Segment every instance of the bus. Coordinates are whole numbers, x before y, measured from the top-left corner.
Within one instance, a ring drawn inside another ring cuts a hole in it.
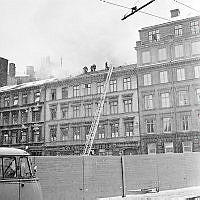
[[[23,150],[14,148],[8,148],[0,147],[0,199],[5,200],[42,200],[42,194],[41,187],[39,181],[35,176],[35,171],[31,169],[31,164],[29,158],[29,153]]]

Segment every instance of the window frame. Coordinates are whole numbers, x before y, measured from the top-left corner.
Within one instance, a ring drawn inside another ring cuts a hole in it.
[[[152,85],[152,77],[151,73],[146,73],[148,74],[144,74],[143,77],[143,85],[146,86]]]

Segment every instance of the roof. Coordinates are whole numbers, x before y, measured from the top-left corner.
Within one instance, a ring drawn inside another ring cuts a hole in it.
[[[16,155],[28,155],[30,154],[25,151],[20,149],[12,148],[4,147],[0,147],[0,156],[11,155],[15,156]]]
[[[200,18],[200,15],[195,16],[186,18],[184,18],[176,20],[171,19],[171,21],[169,22],[158,24],[150,26],[144,27],[140,30],[138,31],[143,31],[154,28],[157,28],[170,25],[171,24],[177,23],[181,23],[185,21],[185,22],[188,21],[198,19]]]
[[[47,83],[55,81],[57,81],[57,79],[56,78],[53,78],[49,79],[41,80],[37,81],[24,83],[18,85],[14,85],[8,86],[0,87],[0,93],[3,92],[15,90],[22,89],[26,88],[39,86],[44,84]]]

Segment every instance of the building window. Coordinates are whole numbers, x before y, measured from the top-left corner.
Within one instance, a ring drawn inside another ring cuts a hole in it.
[[[84,95],[90,95],[91,93],[91,84],[85,84],[84,87]]]
[[[3,140],[3,144],[9,144],[10,143],[9,132],[7,131],[2,131]]]
[[[80,140],[80,127],[73,127],[73,139],[76,140]]]
[[[182,29],[182,25],[178,24],[180,25],[175,25],[174,32],[175,36],[182,36],[182,32],[183,34]]]
[[[35,143],[40,141],[41,129],[41,127],[40,127],[37,125],[33,127],[33,131],[32,138],[33,142],[35,142]],[[57,129],[56,130],[57,132]]]
[[[200,66],[195,66],[194,68],[195,78],[200,78]]]
[[[159,61],[163,61],[167,59],[167,55],[166,48],[160,48],[162,49],[158,49],[158,59]]]
[[[198,88],[197,90],[196,88],[196,93],[197,103],[200,104],[200,88]]]
[[[142,63],[145,64],[146,63],[150,63],[151,61],[150,57],[151,59],[150,55],[150,51],[146,51],[142,52]]]
[[[146,125],[147,133],[155,133],[155,120],[153,119],[147,119],[146,121]]]
[[[13,112],[12,115],[12,124],[18,124],[18,112]]]
[[[56,89],[51,89],[50,96],[50,100],[56,100]]]
[[[36,91],[34,94],[34,101],[35,103],[40,101],[40,91]]]
[[[178,69],[177,70],[177,81],[180,81],[185,80],[185,69],[184,68],[180,68]]]
[[[194,41],[196,42],[192,42],[192,55],[195,55],[193,56],[198,55],[200,54],[200,50],[199,45],[200,47],[200,41]]]
[[[27,104],[28,102],[28,94],[27,93],[23,93],[22,96],[22,104]]]
[[[126,122],[124,123],[125,127],[125,136],[128,137],[133,136],[134,132],[134,122],[132,121],[128,122]]]
[[[22,110],[21,113],[21,123],[23,124],[28,122],[28,110]]]
[[[57,126],[51,126],[50,129],[50,141],[53,142],[57,140]]]
[[[179,102],[179,106],[189,105],[189,101],[188,92],[186,91],[180,91],[178,92]]]
[[[25,130],[21,130],[21,143],[26,143],[27,141],[27,131]]]
[[[147,143],[148,153],[149,154],[156,154],[156,144],[154,143],[149,143],[148,145]]]
[[[13,130],[11,133],[11,144],[16,144],[18,142],[17,139],[18,134],[16,130]]]
[[[101,114],[104,115],[108,114],[107,113],[107,103],[105,101],[104,103]],[[95,105],[96,105],[96,109],[100,106],[100,102],[96,102]]]
[[[41,114],[40,110],[34,111],[33,109],[32,114],[32,122],[36,122],[40,121],[41,115]],[[53,119],[52,118],[52,120],[53,120]]]
[[[61,118],[63,119],[67,119],[68,118],[68,114],[69,108],[67,107],[61,107]]]
[[[14,106],[18,105],[19,101],[19,96],[18,95],[14,95],[13,98],[13,104]]]
[[[172,131],[172,129],[171,118],[167,117],[165,118],[163,118],[163,131],[164,133],[168,133]]]
[[[9,112],[5,112],[4,114],[3,112],[3,125],[8,125],[9,123]]]
[[[169,93],[162,93],[161,96],[161,107],[163,108],[170,107],[170,104]]]
[[[164,71],[160,72],[160,83],[167,83],[168,81],[168,71]]]
[[[68,126],[66,127],[60,127],[61,135],[61,140],[64,141],[68,140],[69,138],[69,127]]]
[[[80,117],[80,106],[78,105],[75,106],[75,105],[71,108],[73,108],[73,118]]]
[[[175,58],[180,58],[184,56],[183,45],[176,45],[175,48]]]
[[[4,107],[9,107],[10,105],[10,96],[6,96],[5,98],[4,96]]]
[[[104,86],[104,82],[97,82],[97,94],[99,94],[103,93]]]
[[[124,90],[128,90],[131,89],[131,79],[129,76],[128,78],[124,78],[123,81],[123,86]]]
[[[92,116],[92,104],[86,104],[84,105],[85,117],[89,117]]]
[[[86,141],[88,141],[90,136],[90,129],[91,125],[86,125],[85,128],[85,137]]]
[[[192,141],[185,141],[183,142],[182,143],[183,153],[192,152]]]
[[[62,99],[68,98],[68,89],[69,88],[66,87],[62,88]]]
[[[118,112],[118,101],[114,101],[110,102],[110,114],[117,114]]]
[[[193,21],[191,22],[190,23],[190,27],[192,35],[193,34],[198,34],[199,32],[199,22],[197,21]]]
[[[112,138],[117,137],[119,137],[119,123],[118,122],[114,122],[110,124],[111,128],[111,136]]]
[[[147,86],[152,84],[151,74],[144,74],[143,79],[144,77],[144,86]]]
[[[116,92],[117,90],[117,80],[110,80],[110,92]]]
[[[55,120],[57,117],[57,108],[55,107],[50,107],[50,120]]]
[[[132,99],[126,99],[128,100],[124,100],[124,112],[132,112]]]
[[[166,142],[165,144],[164,142],[165,153],[174,153],[173,142]]]
[[[77,86],[73,86],[73,97],[77,97],[80,96],[80,86],[78,84]]]
[[[103,124],[99,124],[98,127],[98,131],[97,129],[98,133],[98,138],[101,139],[105,138],[105,125]]]
[[[148,33],[150,43],[151,42],[153,42],[161,40],[160,39],[160,35],[159,30],[153,30]]]
[[[144,98],[144,104],[145,110],[153,109],[153,95],[145,95]]]
[[[189,129],[189,124],[190,116],[186,115],[185,115],[183,116],[182,117],[182,130],[184,131],[188,131]]]

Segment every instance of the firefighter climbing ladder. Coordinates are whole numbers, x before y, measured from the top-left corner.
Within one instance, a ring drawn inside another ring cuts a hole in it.
[[[89,134],[85,144],[84,151],[83,155],[87,156],[90,155],[91,151],[91,150],[95,136],[98,126],[101,113],[103,108],[106,95],[108,86],[109,84],[113,69],[113,67],[114,66],[110,65],[109,69],[104,86],[103,93],[101,95],[100,101],[98,105],[98,107],[95,114],[94,119],[90,128]]]

